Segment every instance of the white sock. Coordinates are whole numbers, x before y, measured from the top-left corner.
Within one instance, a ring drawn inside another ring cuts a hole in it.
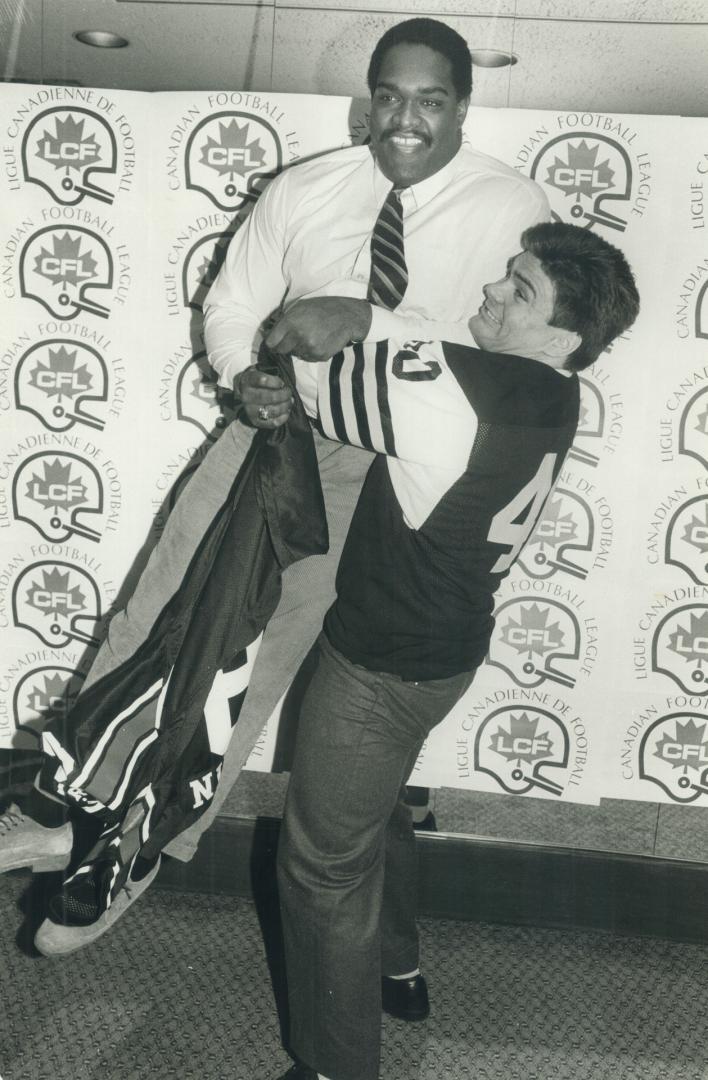
[[[386,977],[396,980],[406,980],[414,978],[420,974],[420,970],[421,969],[417,968],[412,971],[404,974],[398,975],[391,975]]]

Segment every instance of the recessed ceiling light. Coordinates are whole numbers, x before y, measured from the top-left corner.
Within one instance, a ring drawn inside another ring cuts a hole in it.
[[[75,38],[82,43],[99,48],[122,48],[129,44],[128,40],[114,32],[102,30],[83,30],[74,34]]]
[[[515,65],[518,61],[518,57],[513,53],[492,49],[478,49],[471,51],[472,64],[480,67],[493,68]]]

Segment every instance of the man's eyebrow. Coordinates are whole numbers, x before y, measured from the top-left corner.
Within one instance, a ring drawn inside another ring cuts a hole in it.
[[[441,85],[433,85],[435,86],[421,88],[415,91],[417,94],[428,95],[436,93],[442,94],[449,97],[450,95],[448,89]],[[376,85],[377,90],[381,88],[400,92],[400,87],[394,83],[381,80]]]
[[[507,272],[516,278],[529,289],[533,297],[537,296],[537,291],[531,280],[526,277],[513,265],[515,259],[511,258],[507,264]]]
[[[445,86],[439,85],[434,85],[434,86],[422,88],[418,93],[425,94],[435,94],[433,93],[443,94],[449,97],[449,92]]]

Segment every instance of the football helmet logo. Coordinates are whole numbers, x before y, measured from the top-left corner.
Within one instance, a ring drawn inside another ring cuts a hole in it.
[[[51,721],[64,719],[70,711],[83,683],[85,676],[66,667],[54,666],[47,666],[35,669],[24,675],[17,685],[14,695],[13,702],[16,727],[38,736],[46,725]]]
[[[564,572],[583,581],[588,575],[587,559],[577,561],[576,552],[591,552],[594,539],[594,521],[589,507],[581,497],[562,488],[556,488],[550,494],[531,534],[519,557],[519,565],[529,577],[545,579],[558,572]]]
[[[656,784],[675,801],[681,803],[693,803],[703,794],[708,795],[708,719],[704,716],[681,712],[677,712],[662,717],[652,723],[643,734],[639,749],[639,776]]]
[[[575,685],[576,677],[566,670],[569,664],[558,662],[577,661],[580,654],[580,629],[576,617],[569,609],[553,600],[536,601],[513,599],[505,602],[495,612],[496,625],[491,640],[486,662],[503,670],[520,686],[537,687],[547,680],[571,689]]]
[[[678,508],[672,516],[667,527],[665,545],[665,561],[669,564],[678,566],[685,570],[696,584],[708,584],[708,496],[702,495],[691,499]]]
[[[105,421],[95,414],[94,403],[108,402],[108,376],[106,366],[101,356],[94,348],[66,339],[51,339],[33,346],[20,357],[15,374],[15,403],[18,408],[32,413],[50,430],[61,432],[69,430],[77,422],[99,431],[104,429]]]
[[[87,515],[100,515],[103,511],[103,487],[101,479],[93,464],[72,453],[41,452],[29,457],[18,470],[13,480],[12,493],[13,512],[16,519],[29,523],[47,539],[57,543],[64,542],[74,535],[93,541],[100,541],[101,532],[86,520]]]
[[[262,119],[244,112],[221,112],[206,118],[192,132],[187,143],[185,159],[186,187],[202,192],[220,209],[231,212],[238,210],[245,202],[257,199],[264,180],[271,178],[282,168],[282,156],[280,140],[274,128]]]
[[[568,457],[593,467],[597,466],[599,459],[597,452],[600,448],[597,441],[602,439],[605,426],[605,406],[603,398],[600,392],[594,384],[582,376],[578,376],[580,387],[580,406],[578,427],[575,440],[569,451]]]
[[[98,624],[101,617],[101,601],[97,585],[85,571],[68,563],[56,561],[45,561],[32,564],[19,575],[13,588],[12,602],[15,625],[29,630],[47,645],[62,648],[74,640],[94,646],[98,644]]]
[[[43,187],[60,204],[74,206],[87,196],[107,204],[113,204],[114,193],[95,182],[94,177],[101,174],[117,174],[117,152],[115,136],[105,120],[94,112],[78,107],[58,107],[41,112],[30,124],[25,134],[21,147],[22,166],[25,180]]]
[[[687,404],[682,413],[679,426],[679,453],[697,459],[704,467],[708,468],[708,389],[704,388],[696,393]]]
[[[493,711],[481,724],[476,735],[474,747],[474,768],[493,777],[504,791],[514,794],[538,794],[542,791],[555,796],[563,795],[563,786],[549,774],[547,770],[567,768],[569,759],[569,737],[565,728],[555,715],[543,709],[531,708],[519,711],[518,707],[506,706]]]
[[[210,440],[215,441],[235,416],[235,407],[233,403],[233,395],[226,390],[218,387],[216,374],[209,364],[205,353],[201,352],[190,359],[181,369],[177,382],[177,411],[179,419],[193,423]]]
[[[94,298],[95,289],[111,289],[113,282],[113,262],[111,254],[103,239],[87,229],[78,227],[50,226],[40,230],[27,242],[20,256],[20,291],[22,296],[36,300],[58,319],[66,320],[76,318],[81,311],[103,318],[109,317],[109,308]]]
[[[183,265],[182,278],[183,301],[186,306],[201,311],[207,294],[217,275],[224,260],[233,233],[211,234],[202,238],[188,252]]]
[[[695,319],[695,336],[700,339],[708,339],[708,280],[701,287],[696,298]]]
[[[708,613],[708,605],[687,605],[673,610],[662,618],[655,631],[652,643],[652,669],[668,676],[687,693],[697,695],[708,693]]]
[[[573,219],[576,224],[589,228],[596,224],[622,232],[626,229],[627,219],[618,215],[617,210],[628,211],[619,204],[628,202],[631,197],[632,169],[629,157],[622,145],[607,136],[599,134],[585,135],[576,133],[557,136],[546,144],[532,164],[530,177],[543,185],[551,203],[552,215],[556,220]]]

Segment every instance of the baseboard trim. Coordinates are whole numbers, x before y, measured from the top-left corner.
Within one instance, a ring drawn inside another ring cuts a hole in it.
[[[708,944],[708,865],[660,858],[515,843],[419,832],[419,913],[427,916],[535,927],[587,929]],[[156,883],[165,888],[254,898],[261,890],[272,890],[279,821],[272,818],[249,819],[220,817],[205,835],[193,860],[187,864],[165,859]]]

